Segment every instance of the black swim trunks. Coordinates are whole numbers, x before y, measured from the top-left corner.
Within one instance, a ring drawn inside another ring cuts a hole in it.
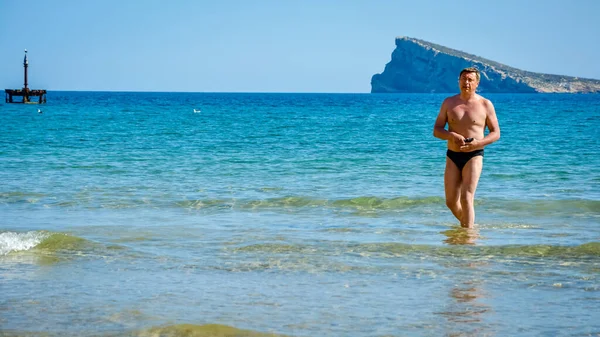
[[[470,159],[476,156],[482,156],[483,158],[484,153],[484,149],[481,149],[470,152],[456,152],[451,150],[447,150],[447,156],[458,168],[461,171],[461,173],[464,167]]]

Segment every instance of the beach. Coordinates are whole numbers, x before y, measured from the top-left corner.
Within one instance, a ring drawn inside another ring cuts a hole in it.
[[[600,334],[600,144],[595,127],[600,120],[600,96],[561,94],[490,94],[503,133],[500,140],[485,149],[483,173],[476,194],[476,229],[462,230],[445,205],[443,183],[446,143],[432,136],[434,122],[445,94],[142,93],[50,91],[41,115],[34,106],[0,104],[0,335],[13,336],[407,336],[594,336]]]

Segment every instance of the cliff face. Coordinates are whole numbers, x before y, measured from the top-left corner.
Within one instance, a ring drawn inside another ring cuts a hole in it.
[[[600,80],[586,79],[574,77],[527,72],[476,56],[428,42],[408,37],[397,37],[396,42],[396,48],[392,54],[392,60],[386,65],[383,73],[373,75],[371,82],[371,93],[391,93],[396,92],[429,93],[435,92],[444,93],[458,92],[458,75],[463,68],[475,66],[481,71],[481,79],[478,92],[489,93],[600,93]]]

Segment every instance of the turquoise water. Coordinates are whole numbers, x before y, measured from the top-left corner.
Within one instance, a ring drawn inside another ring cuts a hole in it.
[[[483,171],[476,196],[476,230],[461,230],[444,204],[443,181],[445,142],[432,137],[433,124],[445,94],[291,94],[51,92],[41,115],[36,105],[0,105],[0,332],[9,336],[209,336],[213,328],[236,328],[238,335],[337,336],[482,336],[597,335],[600,331],[600,141],[597,130],[600,120],[600,95],[488,95],[495,105],[502,132],[501,140],[486,149]]]

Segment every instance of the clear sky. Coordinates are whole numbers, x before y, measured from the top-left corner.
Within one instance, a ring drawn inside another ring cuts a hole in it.
[[[23,49],[29,50],[29,84],[32,89],[65,90],[250,92],[370,92],[370,80],[373,74],[382,72],[394,49],[396,36],[414,37],[497,61],[523,70],[600,79],[600,0],[478,0],[474,1],[328,0],[225,0],[215,1],[193,0],[0,0],[0,89],[23,87],[22,67]]]

